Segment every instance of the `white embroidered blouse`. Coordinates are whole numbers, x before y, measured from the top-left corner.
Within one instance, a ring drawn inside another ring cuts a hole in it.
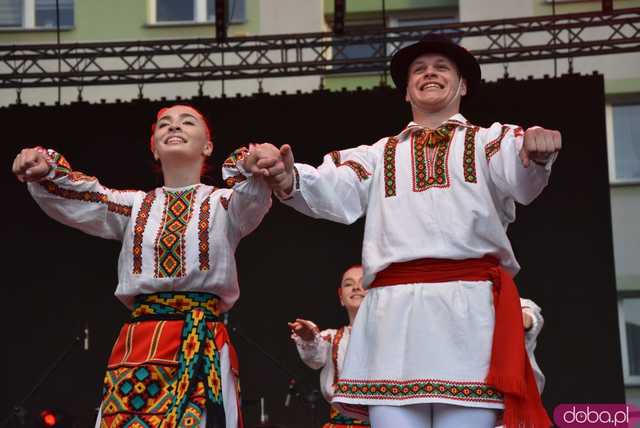
[[[223,178],[233,189],[219,189],[202,183],[180,188],[161,187],[150,191],[113,190],[101,185],[97,179],[72,170],[67,161],[55,151],[41,149],[47,156],[51,168],[48,175],[41,181],[28,184],[28,189],[39,206],[53,219],[92,235],[123,242],[118,262],[118,283],[115,294],[126,306],[131,307],[135,296],[163,291],[190,291],[214,293],[221,298],[221,310],[225,311],[232,307],[239,295],[235,256],[235,251],[240,239],[253,231],[259,224],[271,205],[271,190],[263,180],[252,176],[243,170],[241,161],[248,154],[245,148],[236,150],[223,164]]]

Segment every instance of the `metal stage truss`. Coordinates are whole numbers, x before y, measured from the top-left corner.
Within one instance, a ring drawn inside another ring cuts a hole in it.
[[[640,51],[640,8],[627,8],[608,13],[596,12],[569,14],[427,26],[362,30],[346,29],[345,34],[338,36],[328,33],[289,34],[272,36],[231,37],[220,44],[213,38],[119,42],[19,45],[0,45],[0,88],[15,88],[133,84],[240,79],[258,79],[293,76],[383,72],[387,68],[391,55],[405,44],[417,41],[427,32],[441,32],[459,40],[476,55],[480,63],[501,63],[636,52]],[[369,53],[365,55],[352,55],[353,48]]]

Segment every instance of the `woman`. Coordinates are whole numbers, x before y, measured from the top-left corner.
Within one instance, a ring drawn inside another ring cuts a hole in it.
[[[344,359],[348,345],[352,325],[358,310],[367,292],[362,286],[363,270],[361,265],[356,265],[347,269],[343,274],[338,292],[340,302],[347,312],[349,320],[349,325],[336,329],[319,330],[313,322],[302,319],[297,319],[288,325],[292,331],[292,338],[296,344],[299,355],[306,365],[314,369],[322,369],[320,375],[321,388],[323,397],[330,403],[334,395],[334,389],[344,363]],[[341,413],[331,406],[330,421],[322,428],[346,428],[369,427],[369,423],[358,419],[354,419]]]
[[[239,240],[255,229],[271,206],[271,191],[262,178],[247,173],[242,165],[254,158],[245,147],[237,150],[223,163],[223,178],[234,189],[219,189],[200,183],[200,176],[213,149],[209,128],[202,114],[191,106],[176,105],[160,110],[153,125],[150,148],[162,171],[164,186],[148,192],[111,190],[103,186],[94,178],[72,170],[67,161],[56,151],[39,147],[22,150],[13,162],[13,171],[19,180],[28,183],[28,189],[41,208],[55,220],[93,235],[123,242],[118,263],[118,284],[115,294],[132,312],[132,318],[122,329],[110,356],[104,382],[102,401],[96,426],[101,428],[138,427],[180,427],[241,426],[240,402],[237,396],[238,374],[235,353],[223,324],[218,321],[220,314],[230,309],[238,298],[239,292],[234,254]]]

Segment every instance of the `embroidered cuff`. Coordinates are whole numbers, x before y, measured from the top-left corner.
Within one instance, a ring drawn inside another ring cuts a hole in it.
[[[44,155],[47,163],[49,166],[49,172],[40,181],[54,180],[53,179],[68,175],[71,171],[71,168],[69,164],[63,156],[54,150],[50,149],[46,149],[39,146],[35,148],[39,153]]]
[[[317,349],[323,340],[319,332],[315,332],[314,337],[311,341],[307,341],[303,339],[299,336],[295,334],[291,334],[291,337],[296,344],[300,349],[308,351],[309,350]]]

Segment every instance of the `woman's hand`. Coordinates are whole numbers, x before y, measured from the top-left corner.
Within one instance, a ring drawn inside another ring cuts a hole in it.
[[[29,182],[38,181],[43,178],[49,173],[50,167],[45,154],[41,149],[35,148],[28,148],[22,150],[16,157],[13,162],[12,171],[20,182]]]
[[[293,323],[287,323],[293,334],[299,337],[305,341],[313,341],[315,336],[318,332],[318,327],[313,323],[309,321],[301,319],[296,319]]]

